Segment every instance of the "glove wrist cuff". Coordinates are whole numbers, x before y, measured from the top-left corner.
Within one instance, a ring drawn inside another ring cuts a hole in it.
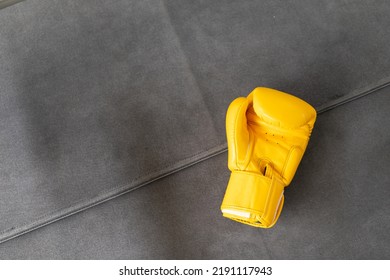
[[[256,173],[241,171],[233,171],[228,184],[224,199],[221,206],[221,211],[225,217],[253,226],[267,228],[272,227],[278,219],[282,209],[284,201],[283,191],[285,186],[281,180],[280,181],[276,175],[271,178]]]

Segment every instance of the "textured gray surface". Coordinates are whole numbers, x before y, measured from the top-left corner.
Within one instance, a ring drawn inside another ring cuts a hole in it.
[[[0,0],[0,9],[2,9],[15,4],[24,0]]]
[[[314,1],[310,0],[290,1],[277,0],[273,1],[171,1],[167,0],[167,9],[184,53],[188,59],[193,74],[202,92],[220,135],[224,134],[223,120],[227,106],[237,95],[243,95],[259,85],[271,87],[297,95],[316,107],[337,98],[355,91],[373,87],[384,81],[390,81],[390,51],[388,47],[390,36],[387,28],[390,24],[390,4],[386,1],[375,1],[371,3],[364,1]]]
[[[0,12],[1,71],[0,120],[0,163],[1,177],[0,232],[6,230],[4,237],[18,231],[24,225],[97,196],[108,194],[112,190],[121,186],[132,187],[155,176],[156,172],[172,167],[179,161],[188,159],[224,143],[224,138],[218,137],[202,96],[190,72],[185,58],[161,3],[118,1],[112,4],[94,6],[92,1],[67,1],[63,4],[46,1],[25,1]]]
[[[63,1],[29,0],[0,11],[0,214],[0,242],[84,209],[219,152],[225,147],[224,117],[227,106],[235,97],[248,94],[255,86],[267,86],[293,93],[318,107],[340,97],[363,92],[388,81],[390,77],[390,35],[388,31],[390,6],[385,0],[369,4],[364,1],[273,1],[269,2],[249,1],[118,1],[112,2],[67,0]],[[335,162],[336,169],[351,168]],[[376,135],[366,135],[376,141]],[[357,167],[365,163],[355,162]]]
[[[208,160],[135,191],[0,245],[0,258],[29,258],[156,259],[161,258],[198,259],[390,259],[390,212],[388,200],[390,196],[390,172],[389,168],[390,156],[390,87],[381,91],[328,112],[319,116],[306,154],[291,185],[285,192],[286,200],[282,214],[276,226],[268,230],[251,227],[223,218],[219,209],[229,176],[226,153]]]

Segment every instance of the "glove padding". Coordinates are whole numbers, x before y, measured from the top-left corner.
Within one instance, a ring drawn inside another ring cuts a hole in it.
[[[232,172],[221,208],[223,215],[228,218],[254,226],[268,228],[273,226],[279,217],[284,203],[283,190],[292,180],[306,148],[316,117],[316,112],[314,108],[302,100],[289,94],[266,88],[257,88],[246,98],[241,97],[234,100],[229,107],[226,118],[226,127],[228,147],[228,166]]]

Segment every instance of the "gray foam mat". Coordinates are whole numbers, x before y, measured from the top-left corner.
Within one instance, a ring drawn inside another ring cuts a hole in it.
[[[0,11],[1,66],[0,125],[1,212],[0,237],[11,236],[41,223],[88,205],[90,199],[97,201],[138,185],[198,158],[223,144],[224,140],[216,134],[212,120],[186,62],[174,33],[161,5],[144,2],[117,1],[114,5],[109,4],[94,6],[92,1],[71,1],[63,2],[27,1]]]
[[[27,234],[0,245],[0,258],[20,258],[109,259],[388,259],[390,250],[390,210],[388,205],[390,178],[389,166],[390,158],[390,87],[376,93],[343,106],[319,115],[306,153],[291,184],[285,191],[285,205],[278,223],[271,229],[254,228],[222,217],[219,209],[229,177],[226,153],[222,154],[103,204]]]
[[[227,106],[235,97],[248,94],[256,85],[269,86],[292,93],[319,107],[336,98],[362,93],[387,81],[390,73],[389,50],[390,35],[387,31],[390,7],[384,1],[371,5],[364,1],[323,3],[311,1],[278,2],[235,1],[207,2],[181,1],[120,1],[110,2],[29,0],[0,11],[0,188],[1,196],[0,242],[92,206],[223,151],[225,147],[224,119]]]

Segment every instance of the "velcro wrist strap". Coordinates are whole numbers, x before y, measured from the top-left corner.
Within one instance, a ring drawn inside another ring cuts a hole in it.
[[[269,178],[255,173],[240,171],[234,171],[231,175],[222,204],[221,209],[223,216],[252,226],[267,228],[272,227],[278,219],[282,209],[284,201],[283,190],[284,192],[284,184],[275,176]]]

